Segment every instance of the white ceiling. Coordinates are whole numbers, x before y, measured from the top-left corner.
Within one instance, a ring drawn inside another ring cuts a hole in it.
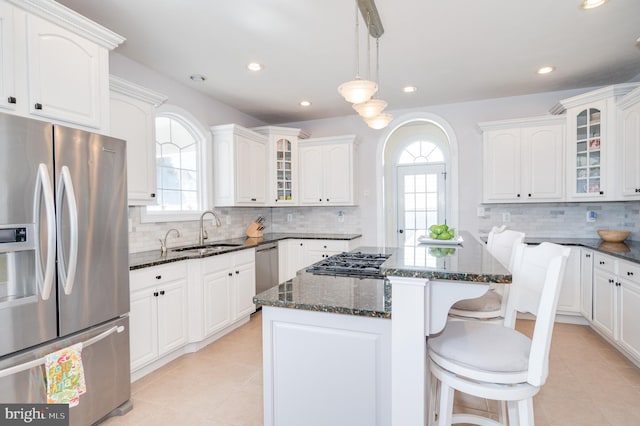
[[[385,31],[380,40],[380,90],[376,96],[389,102],[389,110],[621,83],[640,75],[640,0],[611,0],[600,8],[587,11],[579,9],[581,0],[375,0]],[[336,91],[337,86],[355,76],[354,34],[355,0],[57,0],[128,39],[116,51],[125,56],[210,95],[220,101],[268,123],[273,124],[347,115],[355,113]],[[536,75],[535,70],[542,65],[554,65],[558,70],[547,76]],[[251,73],[245,67],[252,60],[266,65],[262,73]],[[361,70],[366,68],[366,43],[362,24],[361,49]],[[194,83],[188,78],[192,73],[207,76],[205,83]],[[416,93],[404,94],[401,90],[406,84],[419,87]],[[313,103],[310,108],[301,108],[298,104],[303,98]]]

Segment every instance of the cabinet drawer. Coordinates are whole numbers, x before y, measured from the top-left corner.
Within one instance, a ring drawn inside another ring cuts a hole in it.
[[[594,268],[596,268],[610,273],[615,274],[615,266],[616,260],[609,256],[598,253],[594,253]]]
[[[234,262],[233,253],[224,254],[203,258],[202,261],[202,273],[204,274],[216,272],[229,268],[233,268]]]
[[[187,262],[174,262],[172,263],[146,268],[130,271],[130,290],[132,291],[142,289],[147,287],[159,285],[180,279],[185,279],[187,276]]]
[[[620,278],[623,278],[629,281],[631,281],[640,285],[640,264],[637,264],[625,261],[619,260],[619,274]]]
[[[333,252],[337,252],[348,251],[348,241],[340,240],[305,240],[304,243],[307,250],[322,251]]]
[[[235,263],[236,265],[255,262],[255,249],[248,249],[240,251],[234,253],[235,257]]]

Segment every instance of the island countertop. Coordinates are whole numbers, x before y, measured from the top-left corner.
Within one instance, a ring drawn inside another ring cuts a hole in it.
[[[343,314],[384,318],[391,318],[391,285],[387,279],[378,279],[321,275],[316,275],[300,270],[294,278],[254,296],[254,302],[262,305]],[[463,243],[458,246],[446,246],[421,244],[415,247],[392,248],[372,247],[359,247],[352,251],[370,253],[387,253],[392,255],[382,264],[381,271],[387,276],[397,276],[466,282],[471,285],[475,283],[511,283],[511,274],[489,253],[484,244],[467,233],[462,233]]]

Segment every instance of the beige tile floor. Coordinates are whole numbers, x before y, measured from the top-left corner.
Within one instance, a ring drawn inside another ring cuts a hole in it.
[[[263,425],[262,399],[261,317],[260,313],[254,315],[249,323],[196,353],[186,355],[132,384],[133,410],[124,416],[108,419],[103,425],[189,425],[242,426]],[[588,327],[568,324],[556,324],[551,348],[549,378],[541,391],[534,399],[536,425],[571,426],[640,425],[640,370]],[[495,412],[495,404],[469,398],[459,398],[456,410]],[[531,333],[532,321],[519,321],[517,328],[526,333]]]

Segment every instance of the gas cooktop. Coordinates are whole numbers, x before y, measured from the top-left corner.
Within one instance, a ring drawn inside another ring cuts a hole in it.
[[[306,271],[314,274],[323,275],[346,276],[383,279],[384,277],[380,271],[380,266],[391,254],[380,254],[356,252],[344,252],[325,259],[312,265]]]

